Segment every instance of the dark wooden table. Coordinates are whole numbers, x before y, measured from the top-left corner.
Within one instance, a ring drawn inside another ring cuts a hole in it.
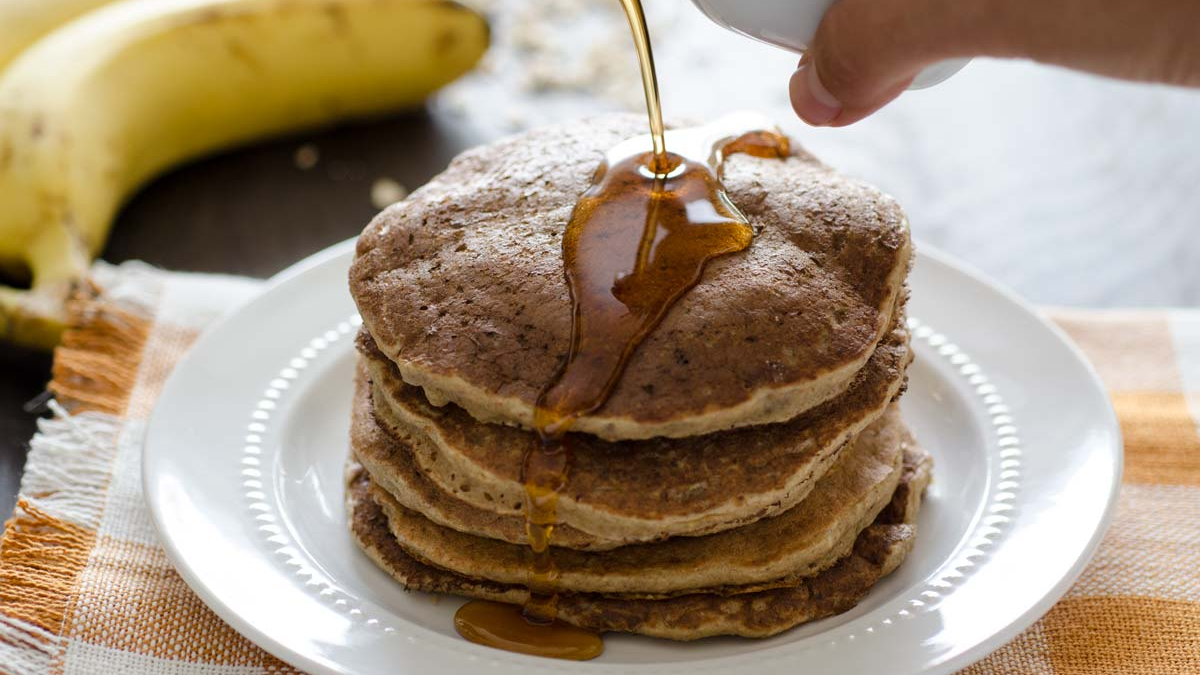
[[[193,163],[159,178],[136,195],[121,213],[102,258],[111,262],[139,259],[174,270],[221,272],[267,277],[303,257],[358,233],[377,210],[369,199],[373,181],[384,176],[416,188],[441,169],[457,152],[479,140],[468,132],[422,110],[399,117],[271,142]],[[28,446],[40,412],[25,405],[43,392],[50,373],[50,355],[0,344],[0,513],[11,513]],[[307,142],[318,148],[319,162],[307,170],[296,165],[295,150]]]

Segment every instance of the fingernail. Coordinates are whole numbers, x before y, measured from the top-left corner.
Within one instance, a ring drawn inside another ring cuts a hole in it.
[[[838,100],[832,96],[820,81],[815,68],[812,63],[802,63],[791,76],[789,86],[790,96],[793,108],[797,115],[811,125],[818,126],[828,124],[840,114],[842,107]]]

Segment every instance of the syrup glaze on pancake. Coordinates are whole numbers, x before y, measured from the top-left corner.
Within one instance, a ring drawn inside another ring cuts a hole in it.
[[[785,510],[801,500],[831,463],[842,445],[882,414],[887,405],[903,389],[905,368],[911,359],[907,333],[900,323],[884,340],[850,388],[840,396],[787,423],[734,430],[701,437],[608,443],[583,434],[575,435],[571,470],[557,507],[559,522],[603,541],[627,543],[654,541],[673,535],[713,533]],[[359,346],[374,383],[375,418],[388,433],[413,450],[415,460],[427,479],[449,494],[476,507],[504,516],[523,516],[522,457],[532,434],[517,428],[479,423],[455,406],[431,407],[417,388],[403,384],[388,361],[375,352],[370,337],[360,333]],[[381,460],[366,459],[371,469],[386,481],[397,472]],[[577,548],[581,538],[566,534],[561,545]]]
[[[535,405],[534,428],[543,439],[562,437],[579,419],[604,406],[625,372],[628,361],[683,296],[694,287],[711,261],[747,249],[755,235],[748,219],[730,202],[721,180],[726,159],[741,154],[784,161],[789,154],[789,141],[762,117],[744,114],[728,116],[704,125],[669,132],[670,150],[655,154],[645,153],[645,137],[634,137],[610,149],[595,174],[591,187],[578,199],[562,238],[562,258],[572,304],[572,330],[569,347],[558,371],[540,393]]]
[[[783,162],[736,154],[725,162],[724,184],[732,200],[757,230],[754,246],[711,262],[700,284],[687,293],[632,357],[609,402],[576,421],[575,430],[609,439],[698,435],[730,427],[786,420],[842,392],[889,326],[911,253],[906,221],[896,205],[877,191],[843,178],[799,151]],[[550,380],[569,344],[571,311],[558,245],[568,217],[606,151],[640,130],[638,117],[613,116],[533,132],[462,154],[441,176],[376,218],[360,237],[350,285],[368,330],[408,382],[421,386],[434,403],[454,401],[480,420],[532,425],[534,405],[541,388]]]
[[[783,160],[788,154],[788,140],[756,116],[730,116],[707,125],[670,132],[671,152],[665,151],[661,120],[653,126],[655,153],[647,153],[641,136],[609,149],[589,188],[576,204],[562,239],[563,264],[572,303],[570,348],[553,378],[542,389],[535,403],[533,425],[537,438],[524,453],[522,475],[525,492],[525,524],[530,551],[524,576],[532,597],[523,608],[524,618],[543,624],[554,620],[559,573],[549,550],[553,531],[558,523],[557,502],[570,470],[572,438],[567,436],[579,419],[603,407],[622,377],[629,359],[670,310],[700,279],[709,261],[748,248],[754,234],[749,222],[730,201],[721,182],[724,158],[737,152]],[[476,604],[456,615],[456,625],[468,625],[471,638],[494,634],[513,610]],[[638,13],[630,19],[645,36],[644,18],[640,13],[640,0],[625,0],[626,9]],[[537,654],[536,643],[526,647]]]
[[[913,452],[905,455],[905,469],[893,500],[872,525],[857,535],[852,552],[826,571],[776,588],[739,593],[694,593],[662,599],[634,599],[582,593],[562,593],[558,604],[559,618],[593,630],[627,632],[678,640],[690,640],[717,635],[767,637],[801,624],[845,611],[856,605],[873,585],[896,568],[910,551],[916,535],[915,523],[921,495],[930,478],[928,456]],[[347,511],[351,531],[357,543],[374,562],[409,589],[465,596],[521,605],[528,594],[523,587],[469,578],[424,564],[405,553],[388,528],[386,515],[370,496],[370,476],[358,466],[352,465],[347,472]]]
[[[873,521],[897,489],[905,450],[917,448],[894,407],[850,444],[805,500],[779,515],[716,534],[700,537],[675,537],[659,543],[627,546],[604,552],[588,552],[557,549],[554,554],[559,592],[567,591],[644,596],[673,595],[701,589],[758,584],[783,579],[807,577],[829,567],[849,553],[856,535]],[[402,505],[381,489],[375,498],[388,516],[390,529],[403,549],[422,562],[469,577],[517,585],[526,580],[531,556],[527,546],[467,534],[439,525]]]

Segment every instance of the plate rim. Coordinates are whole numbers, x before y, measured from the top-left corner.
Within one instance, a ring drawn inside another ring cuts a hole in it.
[[[1066,574],[1060,577],[1050,590],[1018,616],[986,638],[924,671],[931,674],[951,673],[975,662],[1008,642],[1046,613],[1072,586],[1090,562],[1112,522],[1122,481],[1124,461],[1124,445],[1119,424],[1109,394],[1091,363],[1062,329],[1013,292],[960,260],[934,247],[917,241],[917,254],[968,278],[1007,301],[1046,330],[1068,352],[1087,378],[1089,386],[1102,395],[1103,414],[1092,421],[1105,427],[1113,442],[1107,449],[1112,478],[1106,492],[1104,510],[1088,540]],[[146,424],[146,434],[142,454],[142,484],[148,509],[159,540],[174,568],[208,608],[238,632],[276,657],[310,672],[337,674],[345,672],[328,666],[254,626],[214,593],[189,564],[169,533],[157,504],[152,440],[162,408],[159,404],[179,372],[188,367],[199,347],[239,316],[281,287],[312,271],[353,252],[356,239],[352,238],[332,245],[289,266],[266,281],[258,293],[207,327],[175,367],[163,387]],[[697,665],[695,660],[672,664],[611,664],[614,668],[630,670],[645,668]],[[717,657],[721,660],[739,657]],[[744,654],[739,658],[755,658]]]

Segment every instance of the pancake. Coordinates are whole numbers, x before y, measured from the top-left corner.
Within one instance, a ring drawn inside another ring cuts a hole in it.
[[[606,442],[584,434],[571,434],[572,466],[557,506],[559,521],[602,542],[632,543],[656,541],[671,536],[715,533],[783,511],[801,501],[836,457],[841,446],[878,418],[903,388],[905,368],[912,358],[902,321],[880,345],[847,392],[789,422],[734,430],[696,438]],[[383,428],[412,453],[424,476],[445,492],[477,508],[503,516],[523,516],[524,488],[520,478],[523,454],[534,441],[530,431],[478,422],[456,406],[432,407],[416,387],[402,383],[388,361],[374,352],[369,338],[359,337],[372,378],[375,417]],[[384,453],[372,453],[361,458],[373,475],[394,493],[404,468]],[[584,543],[567,535],[562,545],[582,548]]]
[[[369,382],[364,366],[360,362],[355,382],[355,397],[352,404],[350,439],[352,456],[369,470],[376,469],[374,481],[377,488],[385,491],[403,507],[419,513],[435,523],[464,533],[495,538],[517,544],[525,544],[527,540],[524,517],[503,515],[477,507],[450,494],[428,478],[416,462],[411,445],[383,431],[373,414]],[[564,524],[555,527],[552,542],[554,546],[590,550],[608,550],[628,543],[618,539],[603,539]]]
[[[921,496],[930,477],[928,457],[914,451],[906,453],[901,485],[892,501],[875,522],[857,535],[852,552],[825,571],[776,588],[739,593],[693,593],[661,599],[635,599],[584,593],[564,593],[559,596],[558,616],[565,621],[597,631],[619,631],[678,640],[689,640],[718,635],[766,637],[807,622],[845,611],[857,604],[878,580],[895,570],[910,551],[916,536],[915,520]],[[391,534],[382,508],[370,497],[370,477],[359,466],[348,470],[347,513],[352,535],[362,549],[377,565],[409,589],[451,594],[517,604],[523,603],[529,595],[523,587],[473,579],[429,566],[408,555]]]
[[[895,406],[851,443],[804,501],[779,515],[716,534],[700,537],[676,537],[658,543],[629,546],[602,552],[559,550],[554,555],[559,590],[610,594],[667,595],[703,588],[748,585],[779,579],[808,577],[826,568],[849,553],[855,538],[888,504],[899,482],[905,449],[916,446]],[[534,560],[529,546],[462,533],[435,523],[379,490],[374,496],[387,515],[390,530],[408,554],[428,564],[472,578],[511,584],[526,584]]]
[[[892,199],[873,188],[843,177],[797,148],[786,161],[733,154],[724,163],[723,181],[730,197],[758,232],[749,249],[711,261],[697,286],[686,293],[633,354],[608,402],[575,422],[575,430],[609,440],[699,436],[731,428],[786,421],[844,392],[893,324],[912,255],[906,218]],[[575,203],[588,186],[607,149],[642,132],[645,120],[633,115],[613,115],[537,130],[464,152],[428,184],[378,215],[359,237],[349,285],[368,332],[407,383],[421,387],[433,404],[455,403],[478,420],[531,426],[535,400],[568,351],[572,311],[562,263],[561,237]]]

